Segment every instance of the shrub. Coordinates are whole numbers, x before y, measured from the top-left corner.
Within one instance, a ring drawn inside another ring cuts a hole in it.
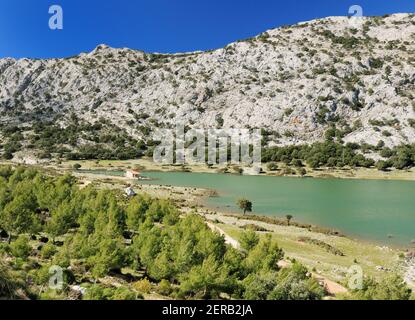
[[[338,249],[325,242],[320,240],[307,237],[300,237],[299,240],[301,242],[312,244],[316,245],[322,248],[328,252],[338,256],[344,256],[344,253]]]
[[[158,285],[157,289],[159,294],[166,296],[170,295],[172,291],[172,289],[171,285],[169,281],[165,279],[162,279]]]
[[[370,58],[369,61],[369,65],[372,69],[373,68],[377,69],[382,68],[384,63],[383,62],[380,58]]]
[[[1,261],[0,262],[0,299],[2,298],[11,299],[15,297],[15,292],[17,288],[17,286],[5,264]]]
[[[27,236],[21,235],[13,242],[12,242],[10,246],[12,254],[16,257],[23,258],[27,258],[29,255],[32,249],[29,244],[29,240]]]
[[[274,171],[278,170],[278,164],[275,162],[271,162],[267,164],[267,170],[270,171]]]
[[[141,280],[140,280],[134,283],[133,286],[134,289],[141,293],[147,294],[150,293],[152,286],[151,282],[146,278]]]
[[[41,250],[41,254],[42,258],[47,259],[49,259],[55,255],[57,251],[56,247],[51,243],[48,243],[44,245]]]
[[[301,167],[302,168],[298,168],[297,171],[298,175],[303,176],[305,176],[307,174],[307,170],[305,168]]]
[[[352,298],[360,300],[409,300],[411,296],[411,290],[400,276],[395,275],[391,275],[378,282],[371,278],[365,278],[363,282],[363,288],[360,290],[354,290],[352,293]]]
[[[376,164],[376,168],[380,171],[386,171],[391,167],[391,163],[388,161],[379,160]]]

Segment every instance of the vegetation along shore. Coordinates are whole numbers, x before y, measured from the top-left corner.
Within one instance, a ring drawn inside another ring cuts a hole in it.
[[[0,287],[2,296],[40,299],[51,298],[104,299],[169,298],[320,299],[329,297],[340,299],[409,299],[411,283],[403,284],[403,279],[407,279],[409,256],[405,251],[362,242],[301,225],[297,223],[247,215],[234,215],[212,211],[198,205],[200,198],[208,195],[205,191],[192,188],[146,185],[136,186],[137,196],[130,198],[124,195],[124,188],[131,182],[124,177],[104,176],[74,172],[75,177],[55,170],[5,166],[1,168],[1,227],[2,231]],[[45,284],[49,279],[49,268],[54,265],[62,266],[64,273],[65,284],[62,290],[48,290]],[[364,290],[349,290],[349,267],[356,263],[364,270]],[[13,213],[19,212],[19,219],[11,219]]]

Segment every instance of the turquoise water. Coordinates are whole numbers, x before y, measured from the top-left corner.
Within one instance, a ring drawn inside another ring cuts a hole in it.
[[[151,172],[144,175],[156,180],[138,183],[183,186],[216,189],[219,193],[219,197],[207,199],[207,205],[213,208],[232,211],[239,211],[234,202],[239,198],[245,197],[253,202],[253,211],[258,214],[280,217],[284,218],[288,214],[293,215],[295,221],[314,224],[339,230],[350,236],[376,241],[386,244],[410,245],[411,240],[415,239],[415,181],[360,180],[293,178],[283,177],[244,176],[217,174],[165,172]]]

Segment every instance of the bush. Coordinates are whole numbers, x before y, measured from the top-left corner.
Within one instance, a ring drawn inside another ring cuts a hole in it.
[[[376,168],[380,171],[387,171],[391,166],[390,162],[388,161],[379,160],[376,164]]]
[[[400,276],[395,275],[391,275],[377,283],[373,278],[365,278],[363,282],[363,288],[360,290],[354,290],[352,293],[352,298],[359,300],[409,300],[411,296],[411,290]]]
[[[298,168],[297,171],[298,175],[302,176],[302,177],[306,175],[307,174],[307,170],[304,168]]]
[[[105,290],[102,286],[98,285],[93,285],[88,288],[87,288],[83,298],[85,300],[106,300]]]
[[[377,69],[382,68],[384,63],[383,62],[380,58],[370,58],[369,60],[369,64],[371,68],[373,68]]]
[[[121,287],[114,290],[111,297],[110,296],[109,300],[137,300],[138,298],[142,298],[142,296],[135,293],[127,288]]]
[[[165,279],[163,279],[158,285],[157,290],[159,294],[166,296],[170,295],[172,291],[171,285],[169,281]]]
[[[12,242],[10,246],[12,254],[16,257],[22,258],[26,259],[29,255],[32,249],[29,244],[29,240],[27,236],[21,235],[13,242]]]
[[[3,298],[9,299],[13,299],[15,296],[15,292],[17,288],[17,285],[13,279],[6,265],[1,261],[0,262],[0,300]]]
[[[41,249],[41,254],[42,258],[47,259],[49,259],[55,255],[57,251],[56,247],[51,243],[46,243]]]
[[[152,288],[152,285],[150,281],[146,278],[141,280],[140,280],[134,283],[133,286],[134,289],[141,293],[148,294]]]
[[[278,164],[275,162],[271,162],[267,164],[267,170],[270,171],[274,171],[278,170]]]
[[[316,245],[324,249],[328,252],[338,256],[344,256],[344,253],[338,249],[325,242],[320,240],[307,237],[300,237],[298,242],[302,242],[311,244]]]
[[[105,286],[95,284],[88,287],[85,294],[83,298],[85,300],[133,300],[142,299],[141,295],[136,293],[125,287],[114,288],[110,287],[103,287]]]

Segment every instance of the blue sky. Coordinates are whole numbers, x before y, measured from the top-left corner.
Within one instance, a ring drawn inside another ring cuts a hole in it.
[[[250,37],[268,29],[320,17],[335,15],[347,16],[350,5],[358,4],[364,9],[364,15],[380,15],[399,12],[415,12],[415,0],[229,0],[44,0],[0,0],[0,57],[23,57],[42,58],[71,56],[83,52],[90,51],[99,44],[104,43],[114,47],[126,47],[152,52],[178,52],[219,48],[233,41]],[[63,7],[64,29],[51,31],[48,26],[49,17],[48,8],[55,3]]]

